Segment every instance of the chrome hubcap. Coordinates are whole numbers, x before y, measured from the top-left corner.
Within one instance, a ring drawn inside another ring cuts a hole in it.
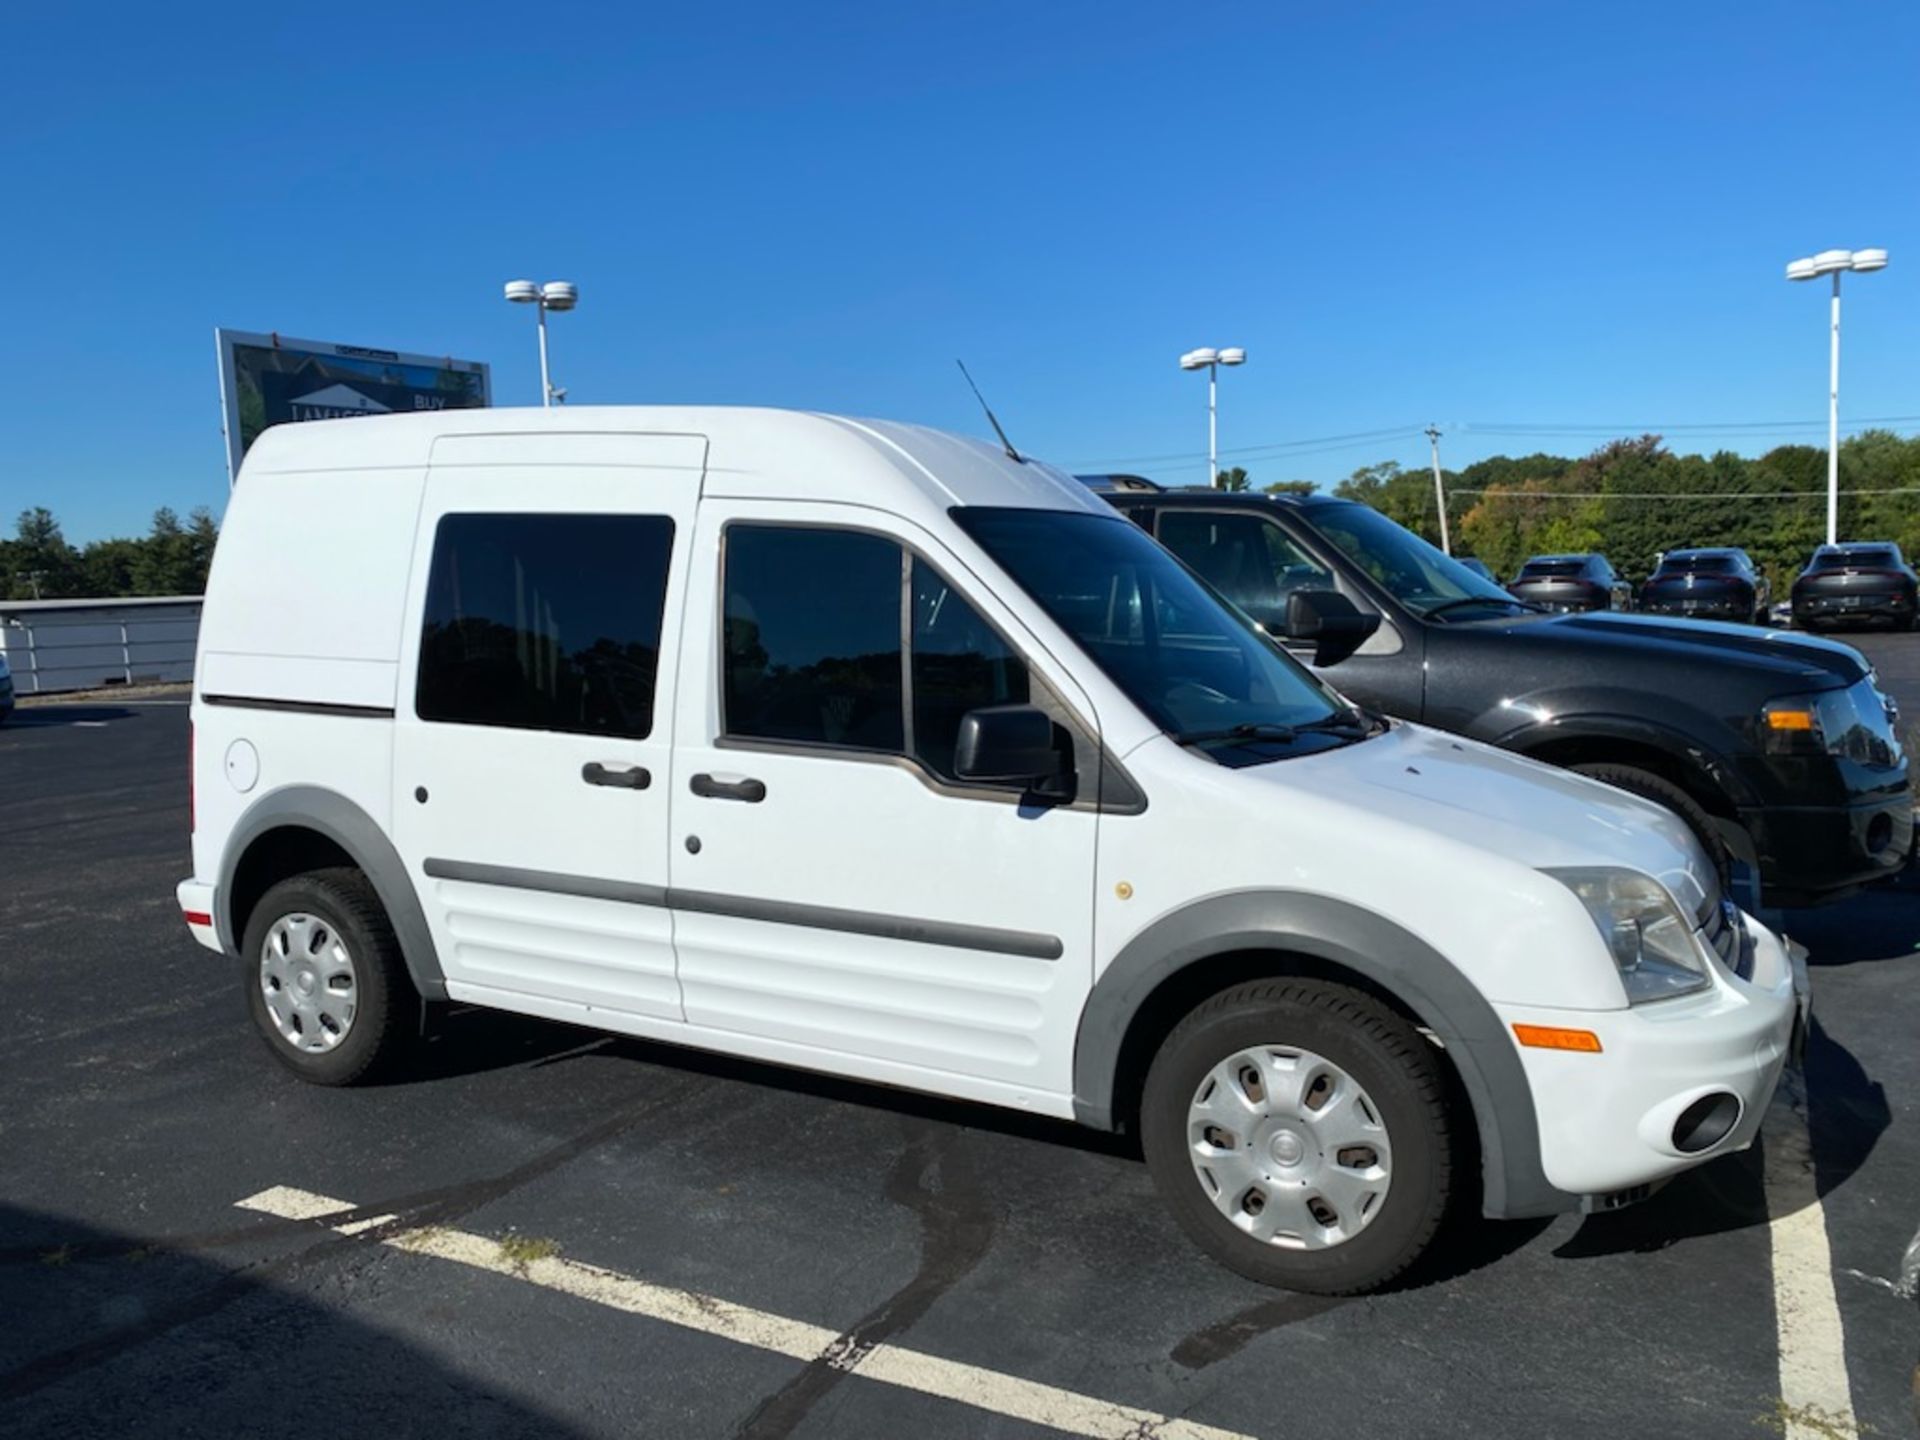
[[[1198,1086],[1189,1110],[1188,1144],[1196,1177],[1219,1212],[1250,1238],[1285,1248],[1312,1250],[1331,1248],[1355,1237],[1379,1214],[1391,1182],[1390,1141],[1378,1108],[1354,1077],[1323,1057],[1295,1047],[1263,1046],[1236,1052],[1212,1068]]]
[[[321,918],[301,912],[280,917],[269,929],[260,956],[260,983],[267,1013],[282,1040],[305,1052],[326,1052],[336,1047],[350,1032],[357,1007],[357,977],[351,955],[340,936]]]

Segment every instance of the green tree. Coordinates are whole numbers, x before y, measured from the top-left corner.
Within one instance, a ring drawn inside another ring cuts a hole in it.
[[[1235,467],[1217,472],[1215,489],[1230,492],[1246,492],[1250,485],[1247,471],[1242,467]]]
[[[0,580],[6,583],[9,598],[65,598],[78,594],[78,555],[66,540],[54,515],[42,506],[22,511],[16,521],[16,536],[9,548],[7,573]]]
[[[1316,492],[1317,486],[1315,482],[1306,480],[1286,480],[1271,483],[1262,487],[1265,494],[1276,495],[1307,496]]]

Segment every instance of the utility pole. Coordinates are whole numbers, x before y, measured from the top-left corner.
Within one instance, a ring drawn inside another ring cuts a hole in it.
[[[1450,555],[1450,538],[1445,493],[1438,451],[1438,442],[1441,433],[1436,425],[1430,425],[1424,432],[1430,441],[1435,492],[1438,506],[1440,529],[1443,553]]]

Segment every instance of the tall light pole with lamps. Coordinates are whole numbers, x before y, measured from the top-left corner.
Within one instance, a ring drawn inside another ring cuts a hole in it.
[[[1245,348],[1235,347],[1220,348],[1204,347],[1187,352],[1180,357],[1180,365],[1183,370],[1194,371],[1205,368],[1209,376],[1208,406],[1209,416],[1209,488],[1219,488],[1219,472],[1217,460],[1217,369],[1219,365],[1237,366],[1246,362]]]
[[[1845,271],[1869,272],[1885,268],[1889,260],[1884,248],[1854,250],[1834,249],[1791,262],[1785,269],[1789,281],[1806,281],[1825,275],[1832,275],[1830,338],[1829,450],[1827,522],[1827,544],[1837,544],[1838,450],[1838,400],[1841,304],[1841,276]]]
[[[554,387],[550,381],[546,319],[548,311],[563,312],[575,308],[578,298],[576,286],[572,282],[553,281],[538,285],[528,280],[515,280],[504,285],[504,296],[509,302],[535,304],[538,312],[538,330],[543,406],[549,407],[558,399],[564,399],[565,390]]]

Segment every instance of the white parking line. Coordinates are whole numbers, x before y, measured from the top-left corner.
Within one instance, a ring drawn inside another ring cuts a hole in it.
[[[429,1256],[526,1282],[615,1310],[635,1314],[807,1362],[821,1360],[857,1376],[1095,1440],[1123,1440],[1150,1434],[1157,1440],[1252,1440],[1245,1435],[1114,1403],[889,1344],[858,1350],[832,1329],[560,1257],[515,1261],[488,1237],[437,1227],[397,1232],[380,1242],[407,1253]],[[356,1208],[348,1202],[288,1187],[274,1187],[237,1202],[238,1207],[292,1219],[319,1219]],[[332,1227],[344,1235],[391,1223],[397,1217],[381,1216]]]
[[[1803,1082],[1789,1074],[1763,1124],[1764,1180],[1769,1215],[1783,1427],[1786,1440],[1826,1440],[1859,1435],[1845,1362],[1844,1335],[1834,1283],[1828,1234],[1816,1184]]]

